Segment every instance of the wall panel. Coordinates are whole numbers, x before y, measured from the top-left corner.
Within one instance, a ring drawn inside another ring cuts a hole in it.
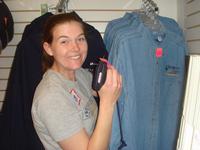
[[[189,0],[191,1],[186,1],[185,6],[185,23],[186,35],[186,39],[188,42],[189,50],[189,54],[200,54],[200,0]]]

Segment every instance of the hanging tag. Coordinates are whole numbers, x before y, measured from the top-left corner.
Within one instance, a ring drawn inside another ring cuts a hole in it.
[[[161,48],[156,48],[155,54],[157,59],[158,58],[159,58],[163,56],[163,49]]]

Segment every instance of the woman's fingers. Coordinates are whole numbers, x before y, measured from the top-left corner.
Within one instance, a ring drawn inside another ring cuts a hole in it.
[[[101,101],[101,103],[104,103],[108,105],[112,105],[112,107],[114,103],[115,104],[119,97],[121,92],[122,82],[122,78],[121,76],[115,68],[112,65],[108,67],[107,71],[107,75],[106,80],[104,84],[100,90],[98,91]]]
[[[107,75],[108,83],[107,81],[108,85],[112,85],[114,87],[118,87],[118,88],[122,86],[122,77],[118,72],[113,66],[110,66],[107,71]]]
[[[122,86],[122,78],[121,74],[118,74],[118,80],[117,78],[118,82],[117,80],[118,84],[118,87],[121,88]]]
[[[112,79],[113,81],[112,77],[113,79],[113,72],[111,68],[108,68],[107,71],[106,83],[107,85],[111,85],[112,83]]]

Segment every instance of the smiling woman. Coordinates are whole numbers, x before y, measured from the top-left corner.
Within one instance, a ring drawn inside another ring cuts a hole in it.
[[[42,52],[46,54],[44,55],[47,58],[43,60],[44,66],[45,68],[45,65],[47,70],[50,66],[51,67],[55,70],[61,73],[67,78],[72,80],[76,79],[72,78],[73,70],[80,68],[84,61],[85,61],[87,54],[87,50],[88,48],[85,36],[85,31],[84,26],[81,22],[82,22],[77,16],[72,13],[67,14],[69,15],[64,14],[55,16],[50,18],[45,28],[44,35],[44,44],[43,44],[45,51]],[[59,29],[55,24],[57,21],[59,24]],[[47,60],[49,61],[44,61]]]
[[[41,141],[46,149],[61,149],[65,150],[69,149],[78,150],[107,150],[108,148],[109,140],[111,132],[112,120],[115,104],[121,92],[122,82],[122,77],[113,66],[108,66],[106,81],[98,92],[100,98],[99,113],[97,118],[97,113],[98,109],[96,103],[92,94],[94,93],[91,86],[92,80],[92,75],[86,70],[82,68],[83,63],[86,59],[88,46],[85,34],[85,28],[83,22],[73,13],[66,13],[52,16],[47,21],[44,32],[43,43],[44,50],[43,51],[44,56],[43,63],[44,61],[45,72],[42,79],[36,89],[34,96],[32,107],[32,117],[35,129]],[[76,144],[78,140],[80,144]]]

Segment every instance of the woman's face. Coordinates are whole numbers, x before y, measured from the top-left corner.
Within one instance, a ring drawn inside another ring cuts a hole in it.
[[[60,72],[73,71],[81,67],[87,55],[87,50],[88,48],[86,39],[81,24],[75,21],[71,21],[66,23],[60,24],[54,27],[53,30],[53,40],[51,44],[49,44],[45,42],[44,44],[44,48],[48,54],[54,57],[54,59],[53,68],[54,68]]]

